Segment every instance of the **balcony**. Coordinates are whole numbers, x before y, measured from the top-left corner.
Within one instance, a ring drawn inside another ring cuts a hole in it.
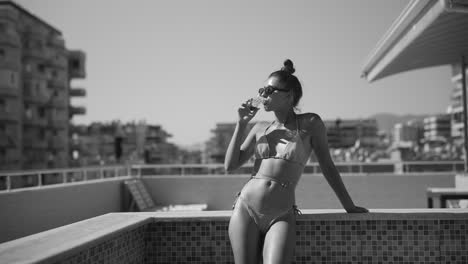
[[[140,175],[154,200],[162,204],[190,202],[207,202],[210,211],[196,212],[174,212],[124,213],[122,182],[136,176],[137,169],[133,167],[99,167],[78,169],[34,171],[28,172],[29,181],[40,185],[28,187],[26,191],[12,188],[25,173],[0,174],[0,182],[6,182],[9,190],[0,192],[0,207],[8,211],[0,220],[0,229],[4,243],[0,245],[0,259],[6,263],[55,263],[80,261],[90,263],[234,263],[227,231],[234,195],[250,176],[245,174],[229,175],[160,175]],[[297,192],[298,202],[303,214],[297,217],[296,226],[295,263],[433,263],[444,262],[461,263],[467,258],[468,222],[468,209],[425,209],[426,201],[425,193],[427,185],[449,186],[454,184],[454,175],[449,173],[429,173],[425,174],[397,176],[390,174],[382,174],[342,176],[356,202],[370,208],[388,208],[384,209],[371,209],[369,214],[346,214],[330,189],[322,188],[326,182],[322,175],[304,174]],[[23,220],[25,215],[34,215],[34,223],[29,226]],[[33,206],[38,201],[47,201],[38,206]]]
[[[38,48],[35,47],[31,48],[27,48],[23,49],[23,57],[32,58],[41,60],[45,60],[48,59],[48,55],[47,51],[43,48]]]
[[[49,100],[49,104],[52,106],[59,108],[64,108],[68,107],[69,102],[65,96],[54,96]]]
[[[49,66],[53,68],[57,68],[64,69],[68,66],[68,63],[66,55],[63,50],[55,48],[56,47],[48,47],[46,48],[47,54],[47,59],[45,63]]]
[[[13,97],[17,97],[19,96],[19,92],[18,89],[11,87],[3,85],[0,85],[0,96],[4,96],[6,97],[8,96]]]
[[[64,149],[67,145],[68,142],[62,138],[60,137],[53,137],[48,140],[48,147],[54,149]]]
[[[72,97],[85,97],[86,95],[86,90],[83,88],[71,88],[70,91],[69,95]]]
[[[12,110],[7,111],[0,109],[0,120],[3,121],[15,122],[19,122],[20,117],[17,113],[16,111],[10,111]]]
[[[44,93],[38,92],[40,93],[36,93],[26,92],[25,90],[24,97],[24,101],[30,103],[38,104],[42,105],[46,103],[49,99],[48,95]]]
[[[18,72],[21,70],[21,66],[20,59],[18,56],[17,60],[14,58],[9,58],[0,60],[0,69],[6,69]]]
[[[86,76],[85,67],[85,63],[86,57],[84,52],[77,50],[73,50],[75,51],[69,51],[68,56],[68,61],[69,77],[72,78],[85,78]]]
[[[23,139],[23,146],[24,148],[35,149],[46,149],[47,147],[47,142],[45,139],[41,139],[25,136]]]
[[[36,126],[43,127],[47,125],[47,120],[45,118],[41,118],[37,117],[29,118],[26,116],[24,116],[23,123],[25,125],[32,126]]]
[[[6,7],[8,8],[4,8],[0,9],[0,17],[7,19],[11,21],[17,22],[20,16],[20,14],[18,10],[14,8],[10,7]]]
[[[47,44],[52,47],[64,50],[65,48],[65,41],[61,36],[57,35],[48,39]]]
[[[82,115],[86,114],[86,108],[82,106],[71,106],[69,111],[71,116],[76,115]]]
[[[19,48],[21,45],[20,39],[16,32],[9,32],[5,34],[5,33],[0,34],[0,46],[6,45],[4,46],[10,46],[15,48]]]
[[[47,81],[47,85],[51,88],[55,88],[64,89],[69,86],[68,85],[67,81],[65,79],[61,79],[53,78]]]
[[[64,118],[54,117],[49,116],[48,119],[48,126],[58,128],[64,128],[68,126],[68,120]]]

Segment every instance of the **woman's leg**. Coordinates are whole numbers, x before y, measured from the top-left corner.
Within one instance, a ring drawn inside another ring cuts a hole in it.
[[[291,263],[292,259],[294,255],[295,243],[295,237],[296,219],[295,215],[292,211],[279,219],[275,223],[271,225],[265,237],[264,247],[263,252],[263,256],[264,264],[282,264]]]
[[[229,223],[229,236],[233,252],[234,258],[236,264],[257,264],[259,259],[261,248],[260,237],[260,233],[254,219],[250,215],[244,201],[238,200]]]

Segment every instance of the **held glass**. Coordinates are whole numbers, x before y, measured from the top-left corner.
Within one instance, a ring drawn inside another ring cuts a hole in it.
[[[265,102],[266,98],[259,96],[255,97],[254,97],[249,100],[250,101],[250,105],[249,106],[251,110],[258,110],[263,103]]]

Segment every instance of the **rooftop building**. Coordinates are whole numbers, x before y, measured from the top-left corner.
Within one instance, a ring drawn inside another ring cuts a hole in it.
[[[69,133],[70,119],[77,114],[85,114],[87,109],[70,105],[70,98],[74,96],[85,96],[86,92],[83,88],[72,88],[70,84],[71,80],[77,78],[85,78],[85,54],[81,51],[73,51],[66,48],[62,33],[57,29],[12,1],[0,1],[0,169],[4,170],[19,169],[68,167],[69,157]]]

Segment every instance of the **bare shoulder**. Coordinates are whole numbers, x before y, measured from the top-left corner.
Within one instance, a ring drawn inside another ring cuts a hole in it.
[[[310,133],[313,133],[317,131],[317,129],[321,129],[324,125],[324,124],[321,118],[318,114],[314,113],[304,113],[297,116],[300,121],[301,126]]]

